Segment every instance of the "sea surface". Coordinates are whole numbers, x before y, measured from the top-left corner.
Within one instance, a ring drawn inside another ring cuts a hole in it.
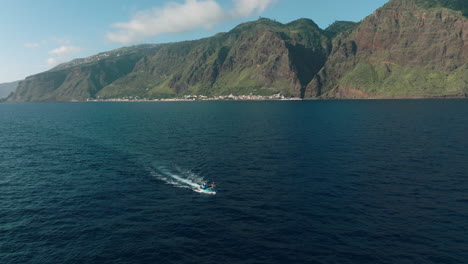
[[[218,102],[88,103],[48,103],[0,104],[0,263],[239,263],[468,263],[468,99],[440,100],[274,101],[247,102],[227,101]],[[192,190],[204,180],[218,183],[217,195],[200,194]]]

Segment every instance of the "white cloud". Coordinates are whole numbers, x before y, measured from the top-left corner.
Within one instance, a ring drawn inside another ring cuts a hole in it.
[[[49,58],[45,62],[50,66],[55,66],[61,63],[68,61],[75,55],[81,51],[82,49],[78,47],[69,45],[67,46],[64,45],[57,48],[49,51],[49,54],[53,56]]]
[[[223,19],[223,11],[219,4],[213,0],[186,0],[184,4],[174,3],[169,3],[163,8],[157,8],[147,11],[138,13],[128,22],[117,23],[112,26],[121,30],[107,34],[107,38],[112,41],[126,44],[129,43],[140,41],[147,37],[154,36],[164,33],[177,33],[189,31],[199,27],[208,28],[213,26]]]
[[[276,1],[274,0],[234,0],[235,4],[235,7],[234,14],[241,17],[247,17],[255,13],[256,14],[260,14],[268,7]]]
[[[24,46],[25,48],[32,49],[40,47],[40,43],[25,43]]]
[[[48,58],[46,61],[46,63],[50,66],[54,66],[60,64],[58,63],[62,63],[61,62],[59,58]]]
[[[60,56],[70,56],[79,52],[81,49],[77,47],[73,46],[61,46],[48,52],[50,53],[49,54]]]
[[[150,37],[165,33],[178,33],[190,31],[199,28],[204,28],[208,29],[221,22],[227,20],[242,17],[246,17],[255,13],[259,14],[276,0],[233,0],[235,6],[233,10],[223,10],[221,6],[214,0],[187,0],[182,4],[172,2],[161,8],[156,8],[138,13],[128,22],[116,23],[112,26],[118,29],[116,32],[109,33],[105,36],[111,41],[126,44],[138,42]]]

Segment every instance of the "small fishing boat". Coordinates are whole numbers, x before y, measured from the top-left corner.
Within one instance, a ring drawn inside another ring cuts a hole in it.
[[[217,192],[215,183],[212,183],[209,187],[205,182],[197,188],[193,190],[200,193],[215,195],[216,193]]]

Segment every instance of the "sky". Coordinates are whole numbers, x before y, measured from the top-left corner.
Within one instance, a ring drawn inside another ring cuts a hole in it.
[[[228,31],[241,23],[264,17],[287,23],[300,18],[310,18],[323,29],[338,20],[353,21],[360,21],[379,7],[385,4],[388,0],[221,0],[52,0],[0,0],[0,83],[20,80],[30,75],[45,71],[59,64],[77,58],[87,57],[102,52],[126,46],[145,43],[163,43],[197,39],[211,36],[217,33]]]

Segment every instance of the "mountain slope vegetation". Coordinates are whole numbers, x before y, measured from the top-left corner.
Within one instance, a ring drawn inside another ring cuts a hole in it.
[[[57,67],[47,72],[32,76],[21,82],[17,91],[10,101],[47,101],[84,100],[88,98],[119,98],[123,97],[160,98],[173,97],[190,94],[217,95],[240,94],[249,94],[270,95],[276,93],[299,97],[303,96],[306,86],[324,64],[331,46],[330,40],[312,20],[302,19],[286,24],[282,24],[272,20],[262,18],[256,21],[242,24],[227,33],[221,33],[209,38],[161,45],[148,45],[131,47],[104,53],[85,59],[76,60]]]

